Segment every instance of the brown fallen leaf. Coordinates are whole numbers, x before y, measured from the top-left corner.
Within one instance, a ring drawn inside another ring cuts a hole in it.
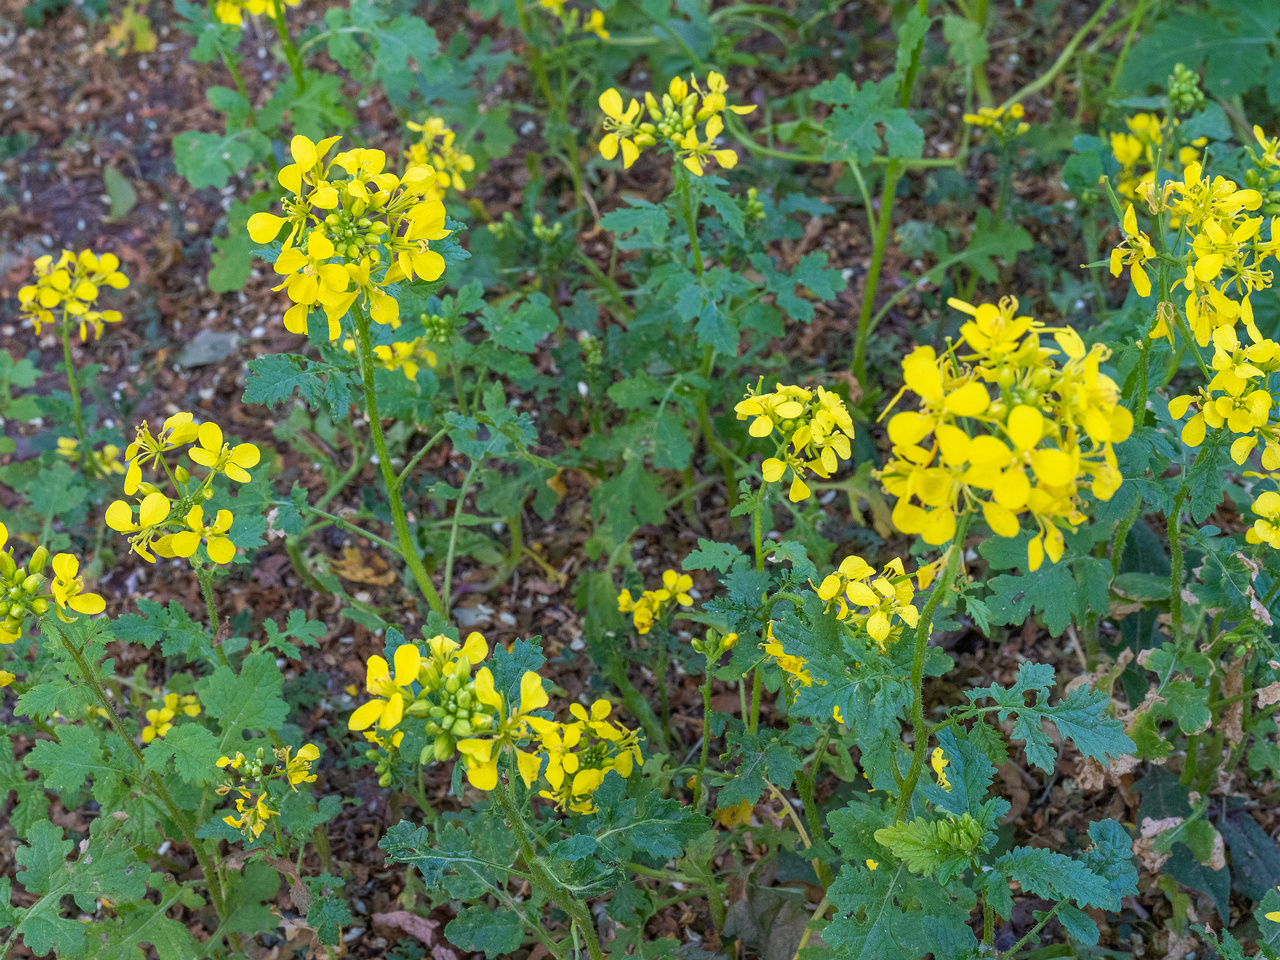
[[[395,582],[396,574],[380,556],[375,553],[366,553],[355,547],[345,547],[341,561],[330,559],[330,566],[333,572],[343,579],[351,582],[383,586],[388,586]]]
[[[409,911],[400,910],[372,914],[373,923],[397,928],[415,937],[428,946],[434,945],[436,938],[436,931],[440,925],[438,921],[422,917]]]

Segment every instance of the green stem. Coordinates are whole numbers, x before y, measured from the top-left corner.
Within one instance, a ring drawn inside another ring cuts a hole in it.
[[[886,166],[880,209],[878,213],[871,258],[865,279],[862,300],[855,337],[852,372],[861,384],[867,384],[865,360],[867,343],[871,329],[871,318],[885,251],[892,219],[892,210],[896,189],[903,172],[900,162],[895,158]]]
[[[543,888],[542,892],[563,909],[586,942],[588,953],[592,960],[604,960],[604,955],[593,924],[584,904],[569,891],[548,871],[534,849],[522,815],[507,785],[499,778],[493,791],[511,828],[519,849],[534,882]]]
[[[425,445],[414,455],[396,478],[397,489],[402,486],[412,471],[423,458],[447,432],[449,428],[445,426],[429,439]]]
[[[1114,4],[1116,0],[1106,0],[1090,18],[1076,33],[1063,49],[1061,53],[1049,70],[1025,85],[1002,103],[1000,109],[1005,109],[1046,87],[1068,64],[1084,38]],[[1119,65],[1117,65],[1115,76],[1119,74]]]
[[[64,352],[64,365],[72,403],[73,421],[77,436],[79,460],[83,468],[87,469],[96,476],[95,462],[89,450],[83,425],[81,399],[76,376],[71,345],[71,325],[64,311],[62,326],[62,336]]]
[[[895,815],[895,822],[905,821],[916,785],[923,770],[929,739],[929,728],[924,718],[923,675],[928,642],[932,628],[932,618],[945,596],[949,593],[956,576],[972,512],[966,509],[958,519],[956,530],[949,548],[950,554],[943,574],[930,596],[921,614],[917,629],[911,676],[912,703],[912,723],[914,737],[912,761],[898,798]]]
[[[668,749],[666,733],[657,715],[649,703],[631,682],[627,675],[625,662],[621,655],[614,655],[604,667],[605,676],[620,692],[624,705],[630,713],[639,719],[648,739],[657,749],[658,753],[666,753]]]
[[[753,671],[749,728],[749,732],[754,735],[758,732],[763,676],[763,669],[758,665]]]
[[[278,36],[281,42],[283,51],[298,88],[298,94],[301,95],[305,89],[305,76],[301,56],[290,35],[284,12],[284,3],[280,0],[274,0],[269,5],[272,12],[272,19]]]
[[[1171,637],[1176,645],[1179,641],[1183,615],[1181,594],[1184,560],[1180,534],[1180,520],[1183,502],[1189,494],[1189,486],[1184,483],[1175,498],[1174,507],[1169,515],[1167,523],[1167,537],[1171,553],[1170,593],[1170,627]]]
[[[1000,955],[1000,960],[1011,960],[1021,949],[1025,945],[1053,918],[1067,901],[1064,900],[1055,905],[1051,911],[1047,914],[1012,947],[1006,952]]]
[[[764,552],[762,542],[762,515],[764,503],[764,493],[761,489],[754,504],[752,530],[755,565],[756,572],[764,572]]]
[[[230,666],[222,645],[218,640],[219,621],[217,616],[215,599],[212,585],[213,571],[202,566],[197,568],[197,574],[206,604],[209,621],[211,643],[216,653],[219,663],[223,666]]]
[[[447,614],[447,609],[423,565],[410,531],[396,476],[392,467],[378,409],[374,376],[373,352],[370,337],[370,319],[357,301],[352,305],[357,335],[357,346],[371,434],[379,460],[379,465],[387,492],[401,554],[413,575],[423,595],[432,609],[441,614]]]
[[[815,752],[810,769],[806,774],[802,769],[796,777],[799,796],[803,805],[812,840],[815,843],[824,836],[824,828],[821,815],[814,798],[817,780],[830,738],[830,728],[824,731],[815,747]],[[833,879],[830,868],[821,857],[815,855],[812,862],[823,890],[830,887]]]
[[[713,663],[711,656],[706,655],[705,680],[702,688],[704,713],[703,717],[701,754],[695,778],[694,812],[701,814],[708,794],[704,784],[704,774],[708,759],[711,734],[710,730],[712,709],[711,702],[711,686]]]
[[[450,370],[460,414],[465,417],[469,415],[466,394],[460,368],[456,361],[451,358],[449,362]]]
[[[480,461],[473,461],[464,480],[456,501],[451,526],[445,565],[444,578],[442,590],[444,609],[449,609],[453,568],[456,551],[457,538],[460,525],[460,519],[466,497]]]

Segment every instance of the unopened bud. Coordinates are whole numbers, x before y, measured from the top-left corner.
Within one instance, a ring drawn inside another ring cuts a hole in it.
[[[421,719],[427,716],[431,708],[431,704],[427,701],[423,700],[417,700],[408,706],[406,711],[410,716]]]
[[[22,586],[23,591],[28,594],[34,594],[39,590],[44,578],[36,573],[32,573],[23,581]]]
[[[38,598],[32,602],[31,607],[35,614],[42,616],[48,612],[50,608],[48,601],[42,598]]]
[[[17,565],[11,553],[4,552],[0,554],[0,578],[7,580],[11,578],[17,570]]]
[[[28,573],[33,574],[39,573],[43,570],[49,559],[49,551],[45,546],[41,545],[35,550],[30,559],[28,565]]]
[[[434,759],[438,762],[443,762],[448,759],[454,753],[454,739],[446,734],[441,734],[435,740],[432,746],[432,752]]]

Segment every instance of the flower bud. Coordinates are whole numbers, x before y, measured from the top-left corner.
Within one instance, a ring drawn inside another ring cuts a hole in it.
[[[9,580],[17,570],[17,564],[10,552],[0,553],[0,579]]]
[[[445,683],[445,689],[449,694],[453,694],[457,693],[460,687],[460,683],[456,677],[450,676]]]
[[[456,698],[458,706],[463,710],[465,710],[469,708],[472,702],[472,695],[468,690],[464,689],[458,693]]]
[[[45,546],[41,545],[35,550],[30,559],[28,565],[28,574],[38,574],[43,570],[49,559],[49,552]]]
[[[437,706],[432,706],[428,712],[430,716],[436,720],[442,719],[445,715],[445,711],[443,707],[436,705]]]
[[[42,576],[36,573],[32,573],[23,581],[22,586],[23,591],[28,594],[35,594],[40,588],[44,579]]]
[[[431,708],[431,704],[425,700],[416,700],[410,704],[406,711],[410,716],[421,719],[427,716]]]
[[[434,757],[437,762],[443,762],[449,758],[454,753],[454,739],[446,734],[442,734],[437,737],[432,746],[432,752]]]
[[[190,479],[190,474],[183,466],[178,466],[175,471],[175,476],[178,482],[185,485]]]
[[[392,781],[392,775],[388,772],[380,776],[378,782],[380,786],[385,787],[389,786]]]
[[[31,607],[34,613],[42,616],[48,612],[50,608],[48,601],[41,598],[38,598],[32,602]]]
[[[472,732],[471,726],[468,720],[464,718],[459,718],[453,725],[451,732],[452,736],[459,739],[463,739],[471,736]]]
[[[425,730],[428,736],[437,736],[440,732],[440,726],[432,720],[425,725]]]
[[[447,716],[441,721],[440,725],[443,731],[450,731],[453,727],[457,718],[452,715]]]

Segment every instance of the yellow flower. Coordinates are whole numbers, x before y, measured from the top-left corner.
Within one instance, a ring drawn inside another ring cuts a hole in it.
[[[306,254],[294,247],[285,247],[273,266],[274,272],[288,279],[272,290],[284,289],[294,305],[284,313],[284,326],[292,333],[304,335],[308,332],[308,319],[311,308],[318,303],[322,307],[328,320],[328,334],[331,341],[337,339],[341,330],[339,321],[345,315],[357,294],[348,291],[350,278],[343,265],[325,262],[336,254],[332,242],[317,230],[313,230],[308,237]]]
[[[206,548],[210,559],[215,563],[222,564],[229,563],[235,555],[235,547],[231,540],[224,535],[230,528],[234,519],[230,510],[219,510],[213,523],[205,526],[202,507],[197,505],[188,512],[185,521],[188,529],[162,537],[155,545],[155,550],[160,556],[189,558],[194,555],[203,537],[206,542]]]
[[[191,460],[216,472],[222,473],[232,480],[242,483],[250,482],[251,477],[247,470],[260,462],[260,452],[253,443],[241,443],[232,449],[224,440],[221,428],[211,422],[200,425],[198,432],[198,446],[194,447],[187,453]]]
[[[88,250],[76,254],[64,249],[55,263],[51,255],[42,256],[35,261],[33,271],[37,282],[19,289],[18,300],[23,316],[31,322],[36,333],[40,334],[43,323],[55,323],[53,309],[59,309],[61,323],[78,324],[81,340],[87,340],[89,327],[100,338],[106,323],[118,322],[123,318],[118,311],[100,311],[92,309],[103,286],[121,290],[129,285],[128,279],[119,269],[119,258],[109,253],[99,256]]]
[[[629,168],[638,158],[641,151],[635,140],[637,128],[636,121],[642,108],[634,97],[624,111],[622,97],[616,89],[611,88],[600,95],[598,103],[605,115],[604,126],[606,133],[599,145],[600,154],[606,160],[612,160],[621,149],[625,168]]]
[[[872,871],[877,870],[879,865],[878,862],[869,858],[865,860],[865,864],[868,869]]]
[[[1251,543],[1265,543],[1274,549],[1280,549],[1280,493],[1270,490],[1262,493],[1254,500],[1251,508],[1258,517],[1246,533],[1246,539]]]
[[[144,743],[149,743],[158,737],[163,738],[168,731],[173,727],[172,720],[175,715],[173,710],[165,706],[165,707],[147,709],[144,714],[147,722],[142,731],[141,736]]]
[[[69,610],[88,615],[94,615],[105,611],[105,602],[101,596],[84,592],[84,580],[76,577],[80,561],[70,553],[61,553],[53,557],[52,566],[56,578],[49,584],[58,608],[58,618],[65,622],[72,622],[73,618],[66,616],[62,611]]]
[[[1011,139],[1028,131],[1030,124],[1023,122],[1024,110],[1022,104],[1016,103],[1006,107],[981,107],[977,114],[969,113],[963,115],[964,123],[983,129],[989,129],[1003,140]]]
[[[583,27],[584,31],[593,33],[603,40],[609,40],[611,35],[609,31],[604,28],[604,15],[602,11],[598,9],[593,9],[584,23]]]
[[[731,829],[739,825],[749,824],[754,808],[749,801],[743,800],[737,804],[727,808],[716,810],[714,815],[724,828]]]
[[[398,646],[394,654],[395,677],[390,676],[387,662],[383,657],[375,655],[369,659],[367,666],[366,690],[375,698],[358,707],[349,718],[348,729],[355,731],[365,730],[376,722],[381,729],[388,730],[400,724],[405,708],[406,692],[417,677],[421,659],[418,649],[414,644],[405,643]]]
[[[240,813],[239,817],[228,815],[223,818],[224,822],[239,829],[249,829],[255,838],[259,837],[265,828],[270,816],[278,815],[278,811],[267,808],[266,802],[268,795],[264,792],[259,794],[256,800],[252,799],[252,795],[242,787],[241,791],[242,797],[236,800],[236,809]]]
[[[713,115],[706,122],[704,133],[705,140],[699,140],[695,129],[689,129],[679,143],[677,149],[677,156],[688,170],[696,176],[702,176],[707,159],[712,157],[722,168],[729,169],[735,167],[738,159],[735,150],[724,148],[716,149],[715,144],[724,127],[724,123],[720,115]]]
[[[947,792],[951,791],[952,787],[945,773],[945,769],[950,763],[941,747],[935,747],[931,754],[930,763],[938,781],[938,786]]]
[[[1138,230],[1135,211],[1133,205],[1129,204],[1123,217],[1122,226],[1125,238],[1121,245],[1113,249],[1110,256],[1110,271],[1113,276],[1120,276],[1124,263],[1129,265],[1131,278],[1134,288],[1138,295],[1145,298],[1151,294],[1151,282],[1144,269],[1144,264],[1156,256],[1155,250],[1146,234]]]
[[[777,664],[788,676],[791,683],[799,683],[807,687],[812,685],[812,678],[807,670],[807,660],[803,657],[796,655],[788,654],[779,641],[774,637],[771,620],[766,626],[764,636],[766,642],[763,646],[765,653],[772,657]]]
[[[0,670],[0,688],[3,688],[11,684],[16,678],[14,674],[4,670]]]
[[[166,418],[158,437],[152,436],[145,420],[137,427],[135,440],[125,449],[125,457],[129,465],[125,476],[124,493],[131,496],[138,491],[142,482],[142,467],[149,467],[154,469],[161,464],[165,453],[190,443],[198,437],[198,427],[194,424],[192,415],[187,412],[181,412]]]
[[[150,562],[155,562],[151,552],[153,539],[159,534],[159,527],[168,520],[171,508],[171,501],[160,492],[152,492],[143,499],[139,507],[138,521],[134,522],[132,509],[129,504],[121,500],[114,501],[106,510],[105,523],[112,529],[125,534],[134,534],[130,539],[131,550]]]
[[[535,672],[526,670],[521,680],[519,705],[509,711],[501,694],[496,691],[492,674],[486,666],[476,673],[474,682],[476,695],[480,702],[496,710],[500,719],[498,730],[492,738],[467,738],[458,741],[456,746],[464,761],[468,781],[478,789],[490,791],[497,785],[497,763],[502,746],[512,746],[527,733],[529,714],[548,705],[549,699],[543,688],[541,677]],[[522,776],[528,785],[537,775],[541,759],[517,751],[517,761]]]
[[[286,777],[291,788],[296,790],[299,783],[316,781],[316,774],[310,773],[311,765],[320,755],[320,748],[314,744],[307,744],[300,748],[295,756],[290,757],[291,748],[287,746],[277,753],[283,764]]]

